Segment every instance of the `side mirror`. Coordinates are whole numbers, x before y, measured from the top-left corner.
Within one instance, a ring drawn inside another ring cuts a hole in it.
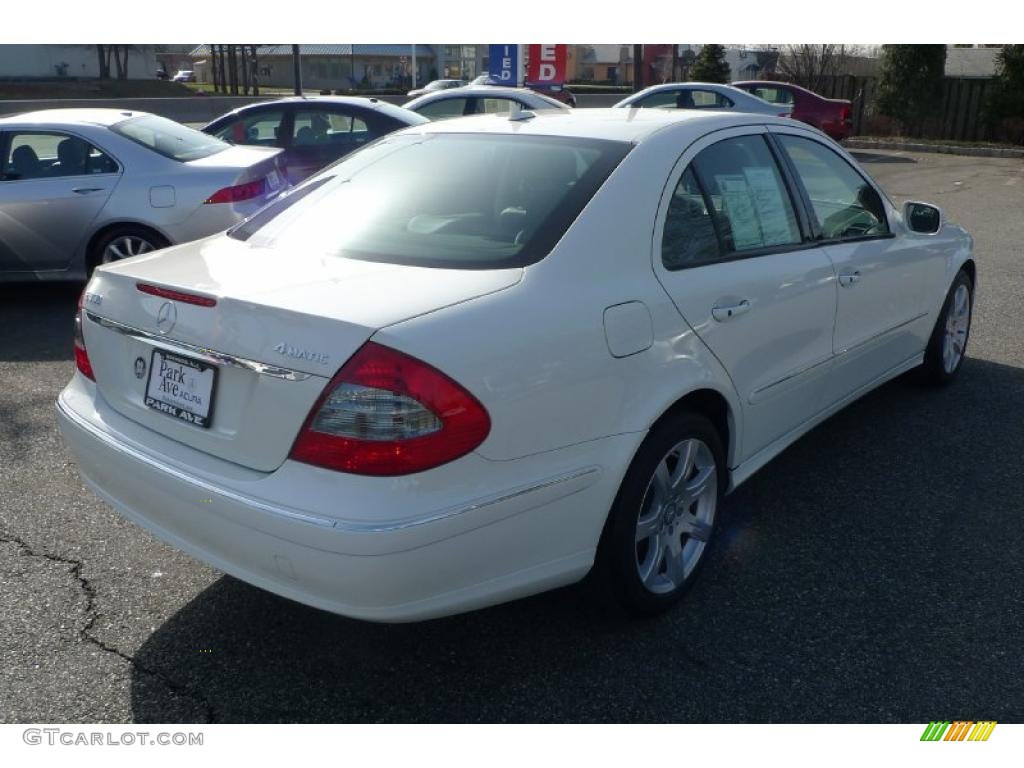
[[[941,209],[926,203],[909,201],[903,206],[904,220],[908,228],[913,232],[921,234],[936,234],[941,227],[943,219]]]

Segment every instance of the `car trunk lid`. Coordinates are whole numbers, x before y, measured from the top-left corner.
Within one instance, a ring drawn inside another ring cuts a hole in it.
[[[520,279],[522,270],[449,270],[367,262],[329,256],[279,252],[220,236],[107,266],[97,271],[88,289],[91,299],[86,304],[85,340],[101,394],[120,413],[162,434],[209,453],[261,471],[272,471],[285,460],[294,438],[329,378],[378,328],[512,286]],[[174,386],[154,373],[166,366],[173,378],[183,375],[199,387],[200,408],[159,393],[159,386]],[[204,409],[209,410],[202,426],[186,414]]]

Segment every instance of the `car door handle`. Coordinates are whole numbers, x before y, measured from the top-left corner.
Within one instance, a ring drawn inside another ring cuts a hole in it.
[[[861,278],[860,272],[855,270],[856,271],[851,271],[840,273],[838,277],[839,283],[842,287],[853,287]]]
[[[712,309],[712,315],[714,319],[723,322],[745,313],[750,309],[751,305],[750,300],[743,300],[737,303],[728,305],[715,305]]]
[[[71,189],[73,193],[80,194],[89,194],[95,192],[103,191],[106,188],[86,187],[76,187]]]

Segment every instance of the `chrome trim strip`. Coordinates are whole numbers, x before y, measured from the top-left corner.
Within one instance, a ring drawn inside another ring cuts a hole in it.
[[[378,523],[338,520],[280,507],[229,490],[188,474],[161,462],[143,452],[116,440],[113,436],[103,431],[75,412],[59,397],[56,404],[60,414],[117,452],[208,493],[221,496],[237,503],[290,520],[351,533],[384,533],[406,530],[479,510],[561,484],[599,473],[601,468],[594,466],[586,467],[495,496],[482,498],[472,502],[433,513],[426,516],[396,521]]]
[[[881,338],[888,334],[905,327],[919,320],[928,316],[929,312],[923,312],[905,321],[893,326],[855,344],[845,348],[836,353],[835,358],[859,349],[864,346]]]
[[[891,327],[836,353],[829,357],[787,375],[778,380],[753,391],[748,399],[752,403],[755,398],[771,389],[792,379],[807,373],[825,364],[838,359],[840,356],[859,349],[864,346],[925,317],[929,313],[921,313],[915,317]]]
[[[834,356],[831,355],[785,376],[752,392],[748,399],[752,404],[755,398],[784,383],[814,370],[834,360]]]
[[[381,524],[339,522],[339,526],[347,530],[357,530],[361,532],[379,532],[403,530],[435,522],[506,502],[525,495],[561,484],[599,473],[600,467],[590,466],[518,489],[506,492],[499,496],[487,497],[465,505],[444,510],[428,516],[401,521]]]
[[[202,356],[213,363],[240,368],[264,375],[291,381],[303,381],[312,377],[312,374],[297,371],[215,351],[207,348],[168,338],[125,324],[107,319],[86,310],[87,318],[100,326],[170,350],[181,349]]]

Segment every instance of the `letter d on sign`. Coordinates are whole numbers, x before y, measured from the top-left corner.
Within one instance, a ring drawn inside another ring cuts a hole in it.
[[[551,81],[555,79],[556,71],[555,65],[550,63],[542,63],[539,68],[538,79],[544,81]]]

